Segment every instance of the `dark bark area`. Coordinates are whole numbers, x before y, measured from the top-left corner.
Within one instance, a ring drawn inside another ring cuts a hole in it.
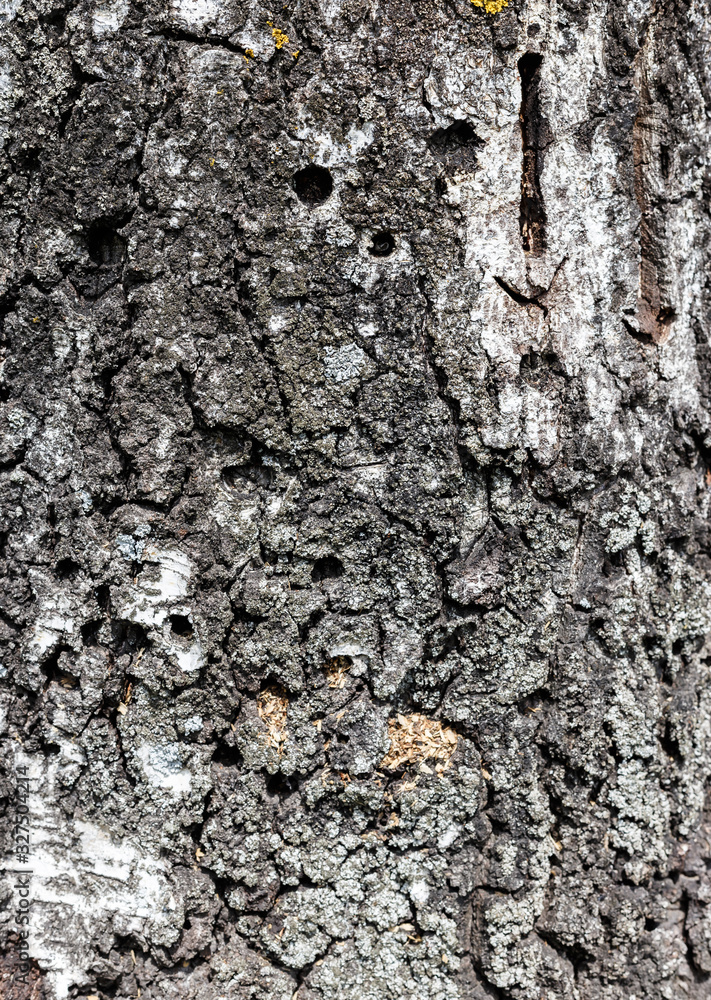
[[[0,378],[0,599],[3,841],[7,869],[30,867],[29,959],[23,960],[20,886],[11,870],[2,890],[0,992],[11,999],[181,1000],[553,1000],[711,997],[711,826],[707,799],[711,752],[711,495],[709,261],[711,11],[707,2],[518,1],[497,12],[463,2],[304,0],[272,10],[237,0],[6,0],[0,11],[0,304],[3,357]]]

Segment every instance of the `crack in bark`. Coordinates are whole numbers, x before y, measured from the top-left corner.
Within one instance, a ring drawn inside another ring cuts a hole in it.
[[[520,110],[520,117],[523,157],[521,183],[520,228],[524,250],[528,252],[541,253],[546,247],[546,214],[540,184],[545,136],[547,125],[541,111],[539,95],[540,71],[544,56],[534,52],[527,52],[518,61],[522,94]]]

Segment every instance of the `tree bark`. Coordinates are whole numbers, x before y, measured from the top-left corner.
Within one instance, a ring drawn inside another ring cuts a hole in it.
[[[3,346],[0,441],[3,824],[7,877],[3,891],[1,994],[11,1000],[406,1000],[636,1000],[711,997],[711,821],[706,794],[711,763],[711,357],[709,312],[711,11],[708,0],[474,0],[301,0],[271,10],[247,0],[3,0],[1,57]]]

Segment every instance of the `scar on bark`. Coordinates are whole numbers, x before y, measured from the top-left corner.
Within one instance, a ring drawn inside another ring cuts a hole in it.
[[[668,287],[667,272],[666,234],[663,193],[670,170],[669,148],[665,142],[665,126],[651,97],[647,82],[643,79],[640,97],[640,107],[633,129],[633,142],[635,193],[641,215],[640,232],[639,286],[637,308],[638,339],[646,339],[661,345],[668,337],[676,314]]]
[[[540,302],[538,298],[528,296],[520,292],[504,279],[498,276],[494,276],[494,280],[511,299],[520,305],[532,305],[542,310],[545,319],[548,313],[547,307]]]
[[[540,179],[546,124],[541,112],[539,98],[540,69],[543,58],[539,53],[527,52],[518,61],[522,95],[520,110],[522,145],[522,164],[520,226],[524,250],[528,252],[540,252],[546,248],[546,215],[540,185]]]

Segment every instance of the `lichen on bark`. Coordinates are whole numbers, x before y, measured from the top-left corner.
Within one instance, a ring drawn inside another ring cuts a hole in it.
[[[10,1000],[147,1000],[521,1000],[709,997],[711,966],[708,783],[711,749],[709,214],[711,14],[707,0],[517,2],[304,0],[271,10],[249,0],[9,0],[3,5],[0,87],[3,366],[0,399],[2,826],[7,867],[17,864],[18,774],[30,775],[31,972],[18,975],[17,888],[10,877],[2,890],[0,984]]]

